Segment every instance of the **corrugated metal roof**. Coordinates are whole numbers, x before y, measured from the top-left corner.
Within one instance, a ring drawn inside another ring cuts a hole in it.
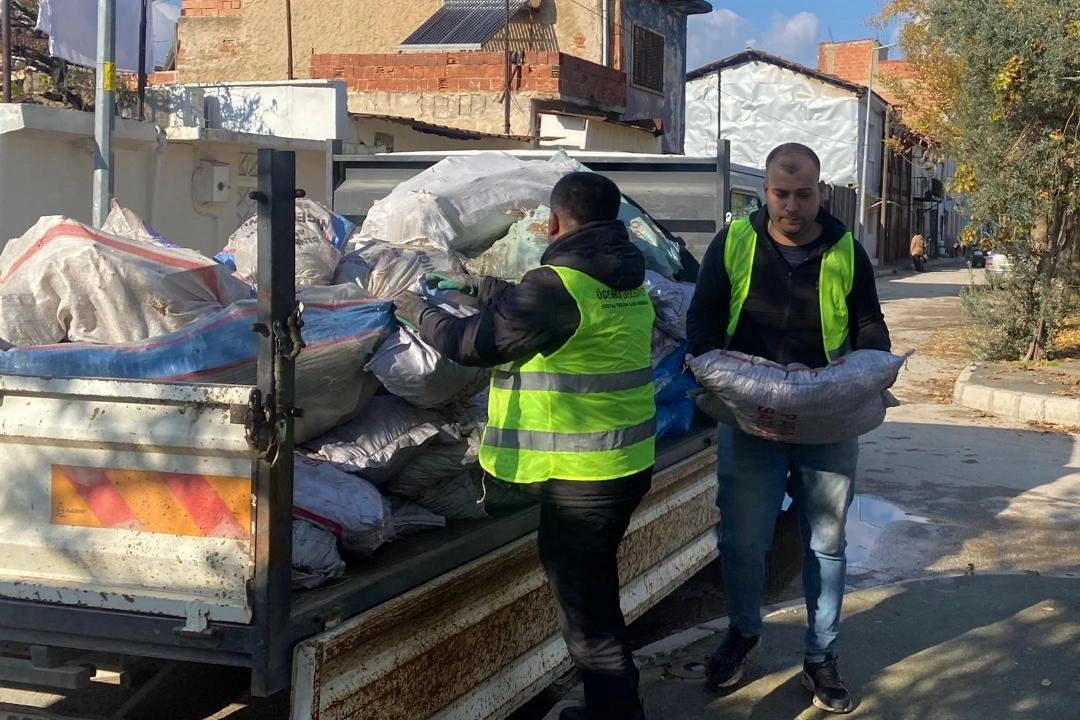
[[[402,46],[417,47],[434,47],[479,48],[506,25],[507,0],[445,0],[443,6],[401,43]],[[529,0],[510,0],[509,9],[511,17],[524,8]]]

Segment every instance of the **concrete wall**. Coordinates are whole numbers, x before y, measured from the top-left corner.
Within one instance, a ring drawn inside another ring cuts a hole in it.
[[[349,123],[345,82],[338,80],[305,80],[301,81],[262,81],[222,84],[179,84],[151,87],[148,91],[148,103],[155,122],[164,127],[183,125],[200,125],[239,132],[313,140],[348,139]],[[188,106],[194,102],[200,106],[195,111],[204,115],[201,121],[196,121]]]
[[[578,149],[592,151],[610,151],[648,153],[661,153],[662,138],[642,130],[594,118],[540,113],[540,133],[541,137],[558,138],[540,142],[540,147],[551,148]]]
[[[254,156],[260,139],[222,135],[234,142],[198,140],[165,140],[151,124],[118,120],[115,143],[115,185],[117,201],[136,212],[172,241],[211,255],[220,250],[231,232],[255,210],[245,195],[254,185]],[[21,235],[43,215],[64,215],[88,223],[91,218],[93,157],[93,114],[40,106],[4,105],[0,107],[0,243]],[[325,203],[329,200],[327,154],[310,143],[297,154],[297,186],[306,189],[311,198]],[[230,190],[227,202],[196,205],[192,188],[199,161],[223,163],[230,167]],[[275,142],[285,148],[290,143],[279,139]]]
[[[620,42],[620,68],[626,72],[628,79],[626,110],[623,116],[629,120],[661,119],[663,124],[663,153],[683,153],[687,23],[686,15],[672,9],[670,5],[652,0],[622,3],[622,30]],[[633,27],[636,23],[665,37],[664,70],[664,93],[659,93],[633,85]]]
[[[183,0],[183,10],[178,29],[181,47],[178,69],[182,83],[287,78],[286,23],[284,4],[278,0]],[[292,5],[293,56],[294,78],[310,78],[311,56],[321,54],[397,53],[399,44],[430,17],[442,5],[441,0],[413,0],[389,4],[380,0],[293,0]],[[539,9],[521,11],[510,25],[514,49],[536,51],[561,51],[598,63],[602,54],[602,31],[599,13],[601,0],[543,0]],[[490,49],[503,50],[501,35],[489,43]]]
[[[368,117],[353,117],[351,137],[353,141],[369,146],[387,145],[387,138],[393,145],[386,149],[396,152],[421,151],[495,150],[528,149],[532,146],[529,141],[500,137],[486,137],[471,139],[456,139],[410,127],[408,121],[399,121]]]

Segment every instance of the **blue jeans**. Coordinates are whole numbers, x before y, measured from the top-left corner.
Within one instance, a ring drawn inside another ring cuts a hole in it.
[[[858,448],[858,439],[827,445],[800,445],[764,440],[722,424],[718,431],[718,506],[721,516],[718,547],[720,553],[731,627],[747,637],[762,634],[761,608],[765,576],[765,561],[786,490],[793,498],[803,545],[802,578],[808,616],[808,628],[805,640],[805,659],[817,663],[835,651],[846,576],[846,517],[853,497]]]

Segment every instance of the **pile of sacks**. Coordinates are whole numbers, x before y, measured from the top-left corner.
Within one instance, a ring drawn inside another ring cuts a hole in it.
[[[307,345],[296,361],[296,403],[305,413],[296,422],[294,576],[296,587],[313,587],[345,572],[341,553],[367,555],[392,539],[457,520],[484,518],[490,509],[530,502],[526,493],[485,478],[477,463],[478,443],[486,417],[487,370],[460,366],[446,359],[393,319],[392,299],[404,291],[421,289],[420,278],[427,272],[475,272],[516,279],[537,265],[546,243],[546,200],[555,181],[582,166],[561,153],[548,162],[521,160],[500,152],[448,159],[398,187],[374,207],[361,229],[309,199],[297,200],[295,230],[297,299],[305,304],[303,338]],[[115,205],[102,231],[63,217],[46,217],[2,251],[0,269],[0,373],[155,380],[170,382],[255,384],[256,337],[250,328],[256,317],[257,238],[255,217],[242,224],[214,259],[174,245],[129,211]],[[694,383],[681,365],[685,347],[685,303],[693,288],[667,279],[678,270],[678,247],[635,206],[624,202],[625,219],[650,268],[650,290],[658,315],[654,344],[658,399],[678,410],[662,427],[669,434],[685,433],[694,404],[686,399]],[[434,298],[444,309],[462,316],[476,310]]]

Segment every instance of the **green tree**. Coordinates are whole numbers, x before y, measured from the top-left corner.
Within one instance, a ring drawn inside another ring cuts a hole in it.
[[[1080,146],[1080,0],[890,0],[883,9],[882,20],[903,20],[899,42],[913,68],[913,77],[899,87],[905,122],[939,142],[943,152],[959,162],[953,190],[964,195],[964,208],[971,221],[964,241],[975,242],[985,232],[993,246],[1012,260],[1013,272],[991,291],[968,290],[967,305],[986,323],[978,350],[986,358],[1040,360],[1052,352],[1053,331],[1065,308],[1061,257],[1076,241],[1080,203],[1080,169],[1076,168]]]

